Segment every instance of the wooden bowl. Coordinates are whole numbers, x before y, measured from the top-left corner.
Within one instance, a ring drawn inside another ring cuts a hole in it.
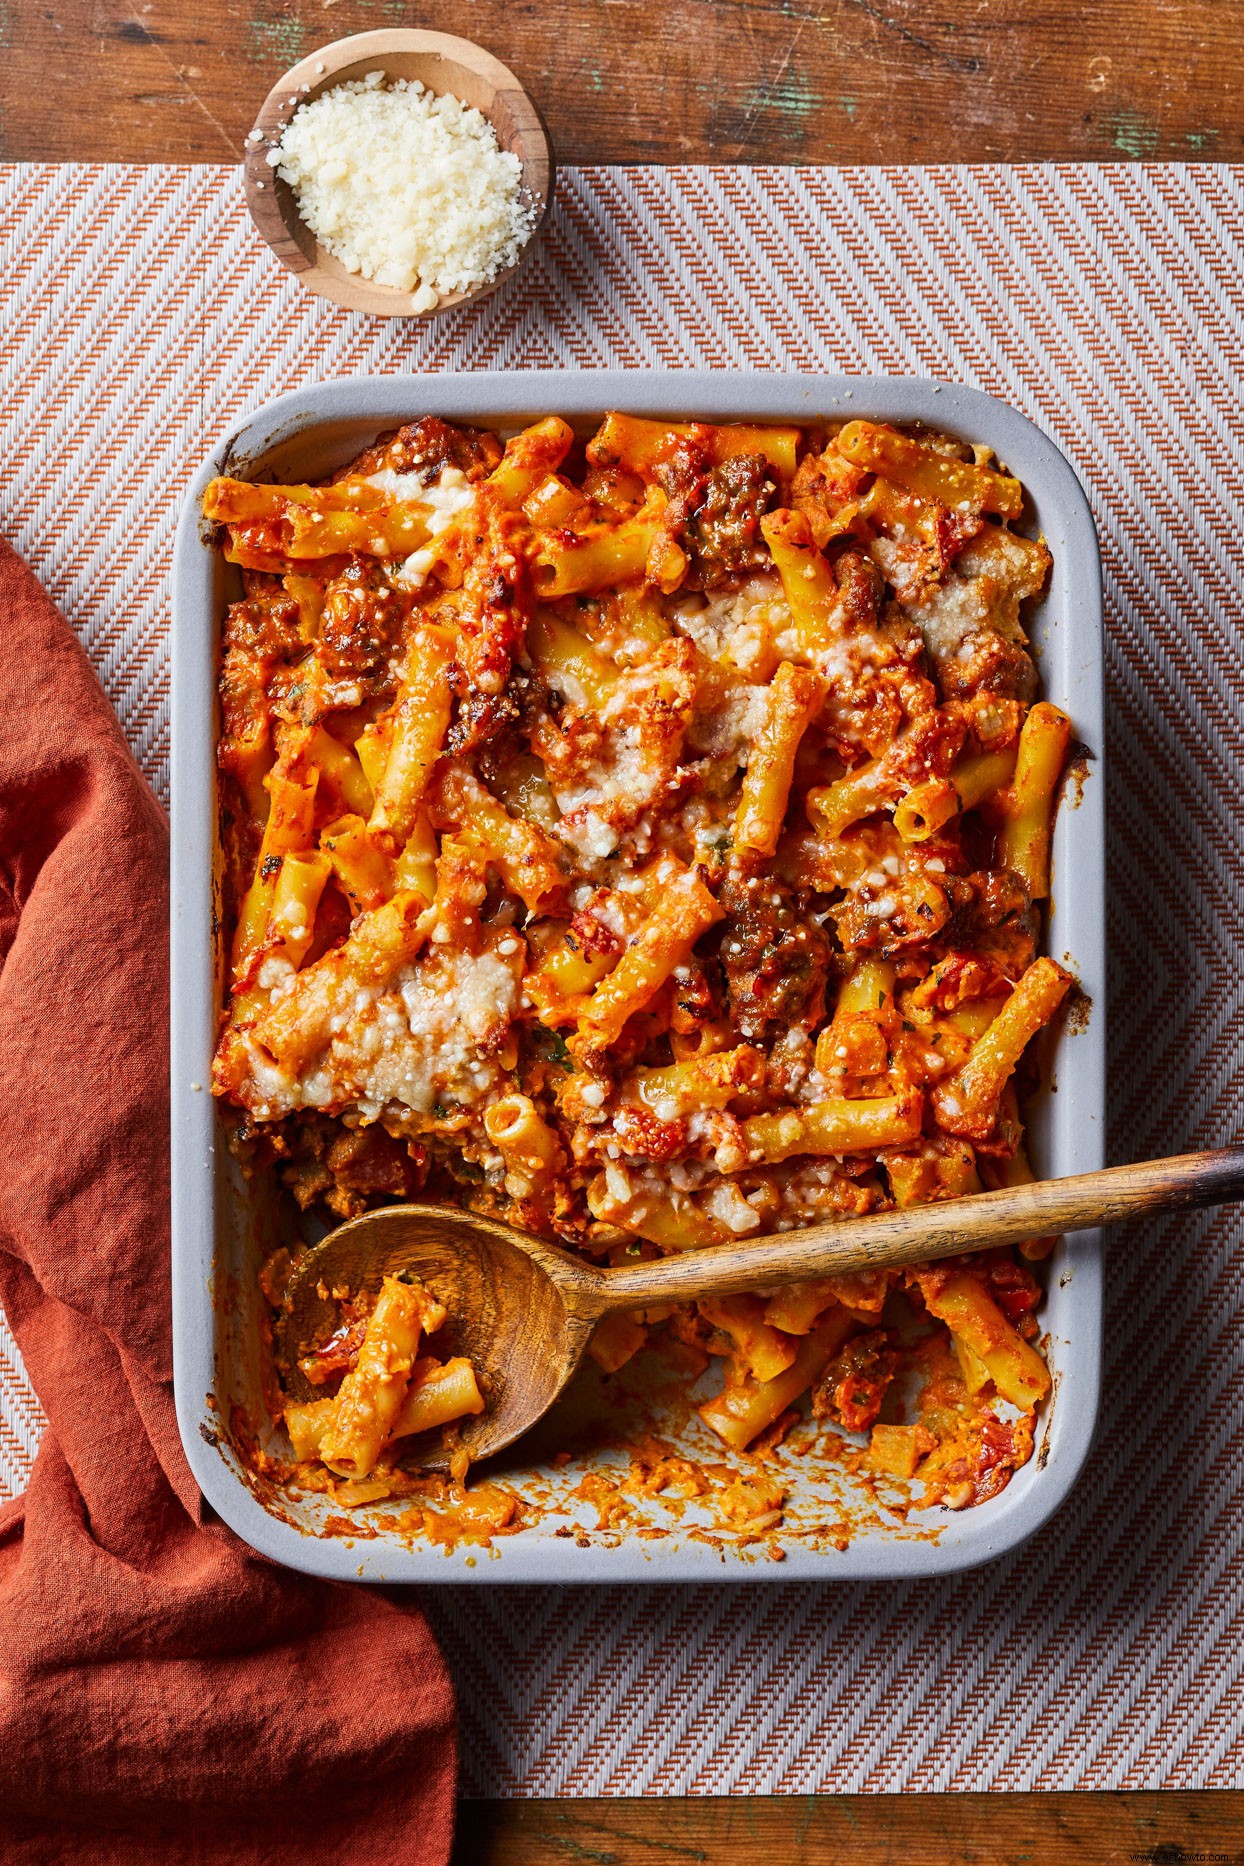
[[[546,217],[553,190],[554,164],[547,132],[535,106],[509,69],[477,44],[449,34],[411,29],[386,29],[352,36],[314,51],[286,73],[266,98],[246,146],[244,174],[247,203],[257,228],[278,259],[309,290],[347,308],[385,317],[430,317],[490,295],[515,271],[523,256],[482,288],[443,295],[431,311],[415,311],[413,293],[378,284],[350,271],[319,244],[300,218],[293,191],[267,161],[268,150],[277,144],[295,111],[327,88],[380,70],[389,78],[417,79],[434,94],[452,94],[481,112],[491,123],[501,149],[516,154],[521,166],[521,198],[534,217],[525,255]]]

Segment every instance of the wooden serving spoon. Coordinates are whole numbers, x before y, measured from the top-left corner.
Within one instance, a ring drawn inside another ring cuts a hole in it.
[[[1244,1195],[1244,1145],[1023,1186],[677,1254],[604,1270],[541,1239],[452,1207],[413,1204],[376,1209],[340,1226],[299,1261],[289,1283],[280,1334],[288,1391],[294,1400],[323,1396],[300,1375],[297,1360],[327,1339],[341,1320],[331,1290],[377,1291],[385,1276],[406,1272],[420,1280],[444,1303],[453,1321],[454,1351],[470,1358],[488,1403],[484,1413],[459,1423],[460,1440],[473,1461],[501,1451],[537,1423],[571,1381],[597,1320],[610,1312],[692,1300],[943,1258],[1034,1237],[1076,1231],[1160,1212],[1225,1203]],[[443,1470],[449,1461],[438,1431],[410,1441],[405,1462]]]

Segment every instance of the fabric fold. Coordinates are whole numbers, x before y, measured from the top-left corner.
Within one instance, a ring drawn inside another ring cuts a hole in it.
[[[24,564],[0,542],[0,1232],[0,1299],[49,1422],[27,1492],[0,1511],[0,1857],[8,1861],[140,1866],[145,1862],[406,1862],[442,1866],[451,1849],[456,1762],[453,1692],[430,1630],[413,1604],[284,1571],[250,1551],[203,1506],[182,1452],[173,1407],[169,1293],[167,827],[78,644]]]

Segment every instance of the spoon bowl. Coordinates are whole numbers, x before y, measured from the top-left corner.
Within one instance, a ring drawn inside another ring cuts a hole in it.
[[[306,289],[339,305],[380,316],[430,318],[488,297],[517,270],[546,218],[553,191],[554,163],[547,131],[535,105],[509,69],[479,45],[451,34],[394,27],[355,35],[312,51],[279,80],[263,103],[246,144],[244,181],[247,203],[257,228],[280,262]],[[294,192],[266,159],[298,108],[342,82],[361,79],[377,70],[390,79],[417,80],[435,95],[451,94],[489,119],[501,149],[517,155],[521,170],[520,195],[533,220],[523,255],[483,287],[442,295],[432,310],[416,311],[413,293],[380,284],[349,271],[319,243],[300,217]]]
[[[472,1362],[487,1404],[484,1413],[458,1421],[458,1439],[474,1462],[503,1449],[543,1415],[577,1368],[599,1311],[592,1286],[603,1279],[591,1266],[530,1235],[452,1207],[411,1205],[382,1208],[343,1224],[302,1260],[289,1287],[280,1333],[282,1374],[289,1397],[299,1401],[323,1396],[303,1375],[297,1361],[333,1334],[341,1319],[331,1292],[347,1288],[352,1297],[378,1292],[385,1277],[404,1273],[423,1283],[445,1306],[449,1318],[434,1338],[435,1351],[464,1356]],[[415,1460],[428,1469],[447,1469],[448,1459],[439,1430],[409,1441]]]
[[[449,1312],[435,1345],[470,1359],[487,1405],[483,1414],[459,1422],[458,1440],[473,1461],[501,1451],[537,1423],[567,1386],[579,1365],[596,1321],[609,1312],[768,1289],[865,1270],[926,1263],[1029,1238],[1086,1229],[1155,1212],[1225,1203],[1244,1195],[1244,1147],[1236,1146],[997,1191],[686,1252],[604,1271],[534,1236],[454,1207],[413,1204],[376,1209],[341,1226],[299,1260],[290,1279],[279,1334],[281,1372],[292,1399],[323,1397],[302,1375],[297,1361],[334,1334],[340,1320],[334,1295],[375,1293],[387,1275],[407,1273],[423,1283]],[[440,1431],[403,1445],[403,1463],[444,1471],[450,1460]]]

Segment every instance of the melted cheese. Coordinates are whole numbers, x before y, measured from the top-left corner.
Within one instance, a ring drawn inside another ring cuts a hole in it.
[[[385,1116],[402,1125],[405,1115],[428,1116],[438,1103],[471,1107],[495,1097],[508,1082],[496,1059],[496,1050],[520,1007],[522,961],[516,941],[504,959],[493,949],[477,954],[437,949],[399,971],[384,989],[344,988],[327,1051],[298,1079],[279,1070],[252,1039],[247,1045],[250,1083],[244,1086],[245,1099],[260,1119],[271,1119],[301,1107],[355,1107],[365,1122]]]

